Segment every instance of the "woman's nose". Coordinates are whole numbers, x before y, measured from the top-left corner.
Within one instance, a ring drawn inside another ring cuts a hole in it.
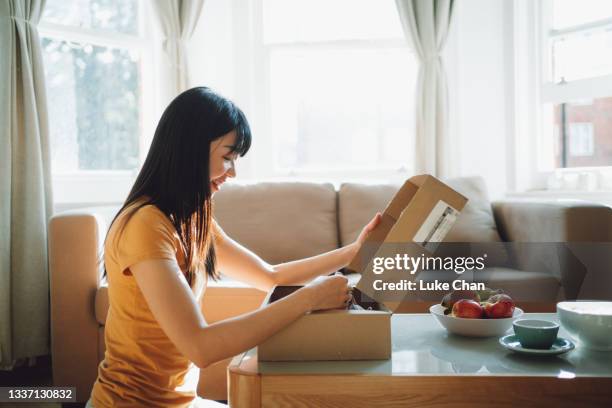
[[[235,165],[235,161],[233,159],[231,162],[231,165],[227,172],[228,177],[230,177],[234,178],[236,175]]]

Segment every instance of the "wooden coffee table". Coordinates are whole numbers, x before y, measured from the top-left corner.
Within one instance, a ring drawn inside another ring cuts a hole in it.
[[[534,357],[515,354],[500,346],[497,338],[479,339],[448,335],[429,314],[397,314],[392,317],[393,354],[391,360],[377,361],[286,362],[273,363],[257,361],[256,348],[233,359],[228,368],[229,402],[232,407],[433,407],[612,407],[612,352],[590,351],[580,346],[566,354],[550,357]],[[555,313],[527,313],[524,317],[558,321]],[[561,328],[559,335],[568,338],[567,333]]]

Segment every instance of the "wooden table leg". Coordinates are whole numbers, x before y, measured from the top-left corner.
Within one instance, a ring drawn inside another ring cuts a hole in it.
[[[261,376],[241,364],[249,365],[249,362],[243,363],[242,361],[244,354],[234,358],[228,367],[228,403],[231,408],[261,408]]]

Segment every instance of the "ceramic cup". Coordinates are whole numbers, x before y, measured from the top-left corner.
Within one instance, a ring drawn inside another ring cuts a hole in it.
[[[549,349],[553,344],[557,337],[559,329],[559,324],[551,321],[530,319],[520,319],[513,322],[514,331],[522,347],[536,349]]]

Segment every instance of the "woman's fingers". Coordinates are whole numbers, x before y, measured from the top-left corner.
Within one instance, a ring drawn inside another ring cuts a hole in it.
[[[367,227],[369,232],[376,228],[376,227],[380,222],[382,218],[382,217],[381,213],[377,213],[373,219],[370,222]]]
[[[369,223],[365,226],[360,234],[358,241],[359,243],[363,243],[372,230],[374,230],[379,224],[382,218],[382,217],[381,213],[377,213]]]
[[[346,298],[345,302],[346,306],[349,306],[353,301],[353,296],[352,289],[353,288],[349,287],[346,293]]]
[[[315,298],[314,304],[312,310],[319,310],[339,308],[346,308],[350,303],[352,299],[352,288],[350,287],[348,279],[340,273],[336,273],[332,275],[324,277],[319,277],[308,284],[307,287],[314,289],[313,293]]]

